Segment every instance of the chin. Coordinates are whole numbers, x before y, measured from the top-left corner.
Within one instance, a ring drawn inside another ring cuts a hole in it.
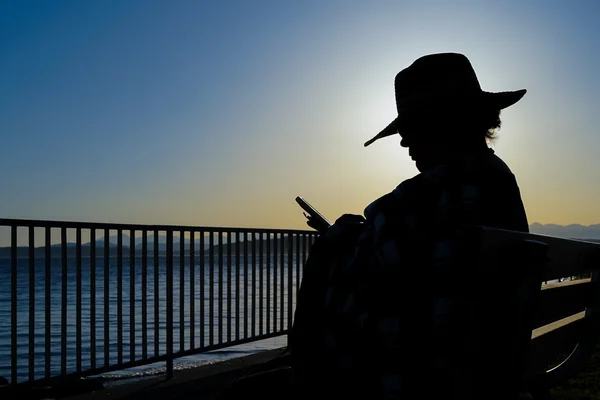
[[[432,168],[433,166],[432,164],[422,163],[424,162],[415,161],[416,168],[417,168],[419,172],[424,172],[427,170]]]

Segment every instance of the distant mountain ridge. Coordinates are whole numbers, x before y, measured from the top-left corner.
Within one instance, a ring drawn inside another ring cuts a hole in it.
[[[545,235],[575,239],[589,239],[600,240],[600,224],[595,224],[586,226],[578,224],[571,224],[566,226],[554,224],[543,224],[535,222],[530,225],[530,232]]]
[[[214,238],[212,245],[213,254],[216,258],[220,252],[223,256],[228,253],[235,254],[239,251],[240,255],[253,253],[260,254],[261,242],[258,238],[254,240],[241,241],[238,251],[238,243],[233,240],[229,244],[224,236],[222,246],[218,244],[218,239]],[[265,238],[262,242],[263,253],[277,251],[287,253],[289,246],[289,237],[285,234],[283,237],[271,238],[270,244]],[[108,250],[112,258],[117,255],[118,243],[118,235],[109,236]],[[122,257],[130,257],[130,236],[122,234]],[[161,256],[165,256],[167,249],[167,238],[163,235],[158,235],[158,251]],[[103,256],[105,248],[105,238],[101,237],[95,241],[96,256]],[[60,257],[62,253],[62,244],[52,244],[49,249],[51,257]],[[76,243],[66,242],[67,257],[75,257],[77,253]],[[90,257],[92,247],[90,241],[81,244],[81,256]],[[29,246],[17,246],[17,257],[29,257]],[[10,258],[11,252],[11,246],[0,246],[0,258]],[[177,256],[180,252],[180,237],[173,236],[173,254]],[[149,234],[147,242],[147,254],[153,255],[154,245],[154,237]],[[44,257],[46,251],[45,246],[38,246],[33,249],[35,257]],[[209,238],[205,237],[203,250],[206,257],[210,255],[211,247]],[[135,251],[139,257],[142,249],[142,238],[135,238]],[[194,243],[194,250],[198,256],[201,252],[200,241],[197,237]],[[190,247],[190,241],[186,238],[184,242],[184,253],[189,255]],[[294,248],[297,244],[296,237],[294,240]]]

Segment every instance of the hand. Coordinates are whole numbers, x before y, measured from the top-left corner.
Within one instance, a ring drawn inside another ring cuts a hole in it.
[[[326,233],[329,227],[325,224],[320,223],[320,220],[315,219],[310,215],[304,212],[303,214],[307,219],[307,225],[312,228],[316,230],[320,233],[322,234]]]
[[[353,214],[342,214],[335,222],[335,224],[341,224],[345,225],[350,224],[360,224],[366,222],[365,218],[361,215]]]

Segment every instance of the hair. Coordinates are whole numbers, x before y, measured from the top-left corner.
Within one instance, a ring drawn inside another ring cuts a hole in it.
[[[438,124],[440,121],[456,134],[465,140],[470,142],[484,138],[486,142],[491,143],[497,139],[497,132],[501,127],[500,110],[482,106],[476,106],[474,107],[464,108],[450,107],[439,112],[438,117],[436,119]]]
[[[472,117],[472,125],[473,131],[476,135],[480,133],[484,135],[486,141],[491,142],[497,139],[497,132],[501,127],[500,110],[488,109],[482,109],[477,110]]]

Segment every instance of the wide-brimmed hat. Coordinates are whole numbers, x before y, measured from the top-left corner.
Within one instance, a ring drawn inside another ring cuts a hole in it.
[[[364,143],[365,147],[377,140],[384,137],[400,133],[415,112],[426,110],[456,109],[470,107],[481,109],[500,110],[508,107],[519,101],[527,93],[525,89],[515,91],[497,92],[488,92],[482,90],[472,65],[466,56],[456,53],[442,53],[423,56],[415,61],[408,67],[398,73],[395,79],[395,93],[398,117],[374,137]]]

